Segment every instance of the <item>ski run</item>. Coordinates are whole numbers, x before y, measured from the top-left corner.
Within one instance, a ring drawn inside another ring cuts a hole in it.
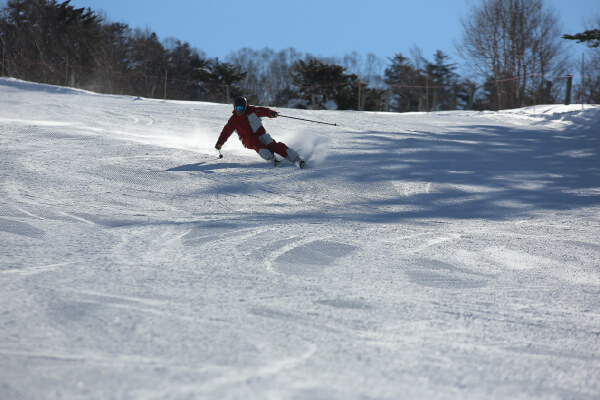
[[[0,399],[600,399],[600,106],[547,105],[495,112],[456,111],[407,114],[275,109],[291,116],[338,124],[330,126],[283,118],[262,120],[269,134],[296,149],[307,162],[305,170],[283,161],[277,168],[240,144],[235,133],[222,149],[222,160],[213,146],[231,111],[232,105],[112,96],[3,78],[0,85]]]

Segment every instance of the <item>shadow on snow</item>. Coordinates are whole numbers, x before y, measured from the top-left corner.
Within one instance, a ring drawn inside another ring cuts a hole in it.
[[[333,193],[338,189],[330,187],[331,177],[337,177],[333,181],[346,186],[343,190],[354,192],[354,200],[340,200],[338,205],[310,210],[303,208],[289,214],[263,215],[266,219],[337,219],[378,223],[393,222],[413,218],[440,218],[461,219],[480,218],[500,220],[522,217],[546,210],[565,210],[600,205],[600,135],[592,126],[578,124],[557,130],[541,127],[534,129],[529,125],[524,129],[485,125],[463,126],[440,135],[424,131],[409,134],[372,131],[363,133],[360,137],[352,136],[352,149],[359,149],[351,155],[336,153],[328,155],[326,167],[314,169],[294,178],[306,184],[312,182]],[[184,165],[169,171],[194,171],[210,173],[223,169],[248,168],[264,169],[270,167],[264,164],[213,163]],[[389,188],[404,182],[415,182],[431,185],[432,191],[402,194]],[[370,196],[369,192],[374,184],[387,187],[386,196]]]

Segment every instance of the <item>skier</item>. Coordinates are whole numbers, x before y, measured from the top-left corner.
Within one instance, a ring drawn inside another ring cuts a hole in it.
[[[266,131],[261,122],[261,117],[276,118],[279,114],[275,111],[265,107],[256,107],[248,104],[246,98],[242,97],[237,97],[234,101],[234,109],[232,115],[222,130],[215,146],[219,151],[235,129],[244,147],[255,150],[263,159],[273,162],[276,167],[281,162],[276,158],[275,153],[302,168],[305,166],[305,161],[299,156],[297,152],[285,145],[284,143],[275,141]]]

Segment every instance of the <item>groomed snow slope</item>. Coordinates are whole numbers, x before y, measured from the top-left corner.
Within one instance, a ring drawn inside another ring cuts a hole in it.
[[[0,399],[457,399],[598,399],[600,388],[600,106],[542,106],[502,112],[384,113],[278,110],[288,115],[338,123],[338,128],[281,118],[264,120],[266,130],[307,157],[308,169],[302,170],[286,162],[276,169],[241,146],[235,134],[223,148],[224,158],[218,161],[213,145],[232,108],[228,105],[166,101],[103,95],[0,78]]]

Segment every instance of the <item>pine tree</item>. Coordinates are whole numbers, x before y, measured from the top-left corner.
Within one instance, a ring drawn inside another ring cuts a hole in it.
[[[101,19],[91,9],[77,8],[70,5],[70,1],[59,3],[55,0],[9,0],[2,11],[0,22],[0,36],[2,40],[4,66],[10,75],[24,79],[55,84],[64,84],[67,63],[80,66],[82,71],[91,71],[96,67],[98,54],[102,44]]]
[[[245,78],[246,73],[241,71],[240,67],[227,63],[221,62],[217,59],[209,61],[203,61],[201,66],[195,69],[194,78],[202,82],[201,91],[201,96],[202,100],[225,103],[230,103],[234,97],[241,95],[246,95],[251,103],[254,103],[256,99],[246,93],[245,94],[238,84]]]
[[[138,29],[135,32],[130,44],[130,56],[129,63],[131,72],[130,76],[134,79],[136,94],[152,98],[158,97],[162,97],[163,93],[160,89],[163,87],[165,71],[167,64],[167,55],[165,49],[159,41],[156,33],[145,30],[143,31]]]
[[[384,72],[385,77],[384,82],[391,87],[392,93],[392,102],[391,109],[394,111],[404,112],[411,111],[417,111],[419,103],[420,90],[414,86],[419,86],[422,82],[418,72],[408,59],[399,53],[392,58],[390,58],[391,64]]]
[[[200,98],[200,90],[198,82],[195,78],[196,70],[203,67],[207,64],[207,60],[200,56],[197,50],[191,47],[189,43],[181,43],[178,39],[174,44],[173,48],[167,51],[168,55],[168,98],[184,100],[196,100]]]
[[[579,43],[587,43],[589,47],[600,47],[600,29],[593,29],[591,30],[587,30],[582,33],[578,33],[574,35],[569,35],[567,34],[563,35],[563,39],[570,40],[575,40]]]
[[[293,84],[298,88],[298,92],[301,98],[307,102],[314,109],[323,109],[329,101],[334,101],[339,108],[341,102],[342,109],[346,107],[346,101],[348,97],[348,90],[352,90],[353,82],[358,78],[354,75],[348,75],[344,73],[345,68],[341,66],[333,64],[326,64],[315,58],[309,58],[307,61],[300,60],[295,63],[292,69]]]
[[[432,110],[449,110],[455,108],[454,100],[455,94],[454,90],[458,75],[454,72],[456,69],[455,64],[449,63],[449,57],[439,49],[434,56],[435,62],[431,63],[424,59],[426,66],[426,72],[429,78],[429,85],[431,86],[429,103]]]

